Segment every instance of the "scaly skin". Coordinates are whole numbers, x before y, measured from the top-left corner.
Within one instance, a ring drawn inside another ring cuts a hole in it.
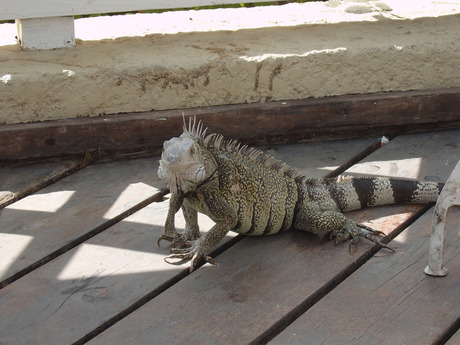
[[[319,180],[307,179],[294,169],[268,155],[233,141],[225,142],[221,136],[213,134],[206,136],[201,124],[191,121],[180,137],[165,142],[158,172],[159,177],[166,180],[172,193],[164,234],[158,241],[164,240],[173,241],[172,254],[165,259],[191,260],[190,271],[194,269],[202,259],[215,263],[208,255],[229,231],[252,236],[275,234],[292,228],[317,233],[330,232],[338,243],[350,239],[350,247],[357,244],[361,236],[382,246],[388,248],[374,238],[385,234],[346,218],[342,212],[365,207],[406,202],[426,203],[435,201],[443,185],[434,182],[398,180],[380,177],[374,178],[362,178],[340,177],[335,179]],[[197,212],[205,214],[217,223],[201,237],[197,220]],[[174,227],[174,215],[181,207],[187,224],[183,234],[177,233]]]

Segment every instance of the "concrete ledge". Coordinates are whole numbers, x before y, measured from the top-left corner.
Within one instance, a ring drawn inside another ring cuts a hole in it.
[[[17,45],[0,46],[0,101],[2,105],[0,123],[4,124],[73,118],[121,113],[300,99],[338,95],[394,91],[460,87],[460,39],[460,7],[458,1],[418,1],[414,10],[408,7],[413,1],[388,0],[383,3],[374,1],[292,4],[278,7],[216,11],[193,11],[155,15],[142,15],[81,20],[100,37],[86,36],[86,40],[79,40],[76,48],[47,51],[21,51]],[[136,37],[122,30],[115,39],[109,39],[107,27],[126,27],[121,22],[137,18],[137,28],[144,36]],[[205,31],[176,33],[189,30],[190,22],[205,20],[206,14],[208,18],[223,15]],[[161,34],[153,34],[139,17],[158,24],[168,22],[170,26]],[[77,38],[79,25],[77,19],[76,30]],[[279,17],[278,23],[273,23]]]

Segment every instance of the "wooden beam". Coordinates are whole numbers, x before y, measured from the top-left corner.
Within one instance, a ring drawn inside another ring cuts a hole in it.
[[[424,129],[431,130],[438,128],[455,128],[460,126],[460,88],[337,96],[318,99],[308,99],[197,108],[192,109],[157,111],[141,113],[132,113],[91,118],[85,118],[21,124],[5,125],[0,127],[0,161],[10,161],[82,154],[90,150],[107,153],[138,152],[158,152],[161,148],[163,141],[180,134],[182,130],[183,117],[196,116],[209,128],[209,133],[214,132],[220,133],[228,138],[235,138],[250,144],[306,140],[351,138],[379,134],[384,134]]]
[[[61,161],[38,164],[15,165],[7,167],[0,167],[0,209],[5,207],[16,201],[41,189],[70,174],[79,169],[80,165],[79,159]]]

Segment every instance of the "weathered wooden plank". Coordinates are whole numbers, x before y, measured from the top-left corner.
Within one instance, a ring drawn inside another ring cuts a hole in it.
[[[205,265],[93,339],[89,344],[138,344],[142,343],[157,344],[167,343],[173,339],[175,343],[224,344],[235,343],[246,343],[267,338],[272,330],[308,308],[366,260],[374,251],[368,242],[362,241],[354,255],[348,255],[348,246],[336,246],[313,235],[292,231],[277,236],[261,238],[245,238],[216,258],[220,266],[214,267]],[[394,206],[387,208],[377,208],[360,213],[354,218],[360,221],[373,215],[378,217],[371,224],[374,228],[389,233],[410,219],[421,208],[416,206]],[[410,147],[402,136],[388,145],[398,145],[400,151],[405,151],[407,156],[423,155],[428,163],[430,159],[419,147]],[[447,133],[424,144],[442,149],[453,137],[458,137],[459,131]],[[387,150],[381,149],[369,157],[369,161],[378,165],[391,158],[386,155]],[[407,161],[398,161],[395,176],[402,170]],[[448,157],[459,157],[459,148],[452,148]],[[392,253],[382,250],[379,255],[390,258]],[[448,165],[440,178],[446,178],[449,172]],[[387,218],[379,217],[386,212]]]
[[[167,202],[152,204],[40,268],[0,290],[0,309],[4,311],[0,317],[0,332],[4,344],[23,344],[38,343],[55,344],[72,343],[88,336],[100,326],[106,327],[105,323],[111,324],[119,318],[165,289],[168,285],[184,276],[188,269],[188,265],[178,266],[166,264],[163,260],[170,248],[157,248],[156,241],[162,232],[167,209]],[[314,176],[324,176],[329,170],[337,168],[339,164],[345,163],[371,144],[373,139],[359,139],[326,144],[324,153],[321,144],[303,144],[291,145],[272,150],[280,158],[286,158],[295,153],[302,159],[302,171]],[[210,223],[199,219],[203,229],[210,228]],[[305,160],[309,164],[303,166]],[[183,224],[178,220],[179,227]]]
[[[157,297],[90,341],[89,344],[164,344],[173,339],[175,343],[226,344],[249,343],[267,330],[286,315],[305,303],[310,304],[318,298],[354,265],[361,264],[368,257],[369,243],[362,243],[354,255],[349,255],[347,246],[338,246],[309,234],[292,231],[274,237],[254,238],[245,238],[216,258],[220,266],[214,267],[206,265],[170,288]],[[411,209],[404,213],[399,210],[399,216],[403,221],[412,215]],[[375,221],[373,225],[377,229],[383,229],[383,225]]]
[[[154,295],[162,291],[164,286],[186,274],[187,267],[167,264],[163,259],[169,250],[157,246],[156,241],[163,232],[164,218],[169,204],[165,201],[151,204],[112,227],[20,279],[0,290],[0,332],[3,344],[69,344],[74,342],[139,301],[143,297],[149,294]],[[213,226],[208,217],[200,217],[200,223],[204,226]],[[185,225],[180,213],[177,218],[177,226],[179,230]],[[225,240],[231,239],[235,235],[230,235]]]
[[[460,344],[460,330],[456,330],[458,331],[444,344],[447,345],[456,345]]]
[[[294,144],[261,146],[257,148],[299,170],[305,176],[312,178],[320,178],[331,175],[335,176],[337,170],[341,170],[346,166],[354,163],[354,161],[359,160],[362,155],[366,155],[379,148],[380,138],[369,138],[333,141],[317,143],[302,143]]]
[[[452,269],[451,274],[443,278],[429,277],[424,274],[423,270],[427,263],[432,221],[433,207],[392,242],[397,242],[398,250],[394,255],[375,256],[270,342],[270,344],[399,344],[436,344],[459,319],[460,311],[459,289],[460,283],[460,241],[458,230],[460,226],[460,209],[452,209],[447,225],[448,234],[446,256],[446,264]]]
[[[65,161],[19,166],[6,166],[0,167],[0,209],[28,195],[33,193],[55,181],[69,174],[79,167],[80,162],[76,160],[69,160]]]
[[[351,167],[347,172],[353,175],[364,175],[377,174],[387,176],[399,175],[403,177],[439,181],[445,181],[450,172],[460,157],[459,144],[460,131],[454,130],[429,133],[405,135],[397,138],[392,144],[384,147],[359,163]],[[304,335],[290,339],[286,336],[290,333],[299,335],[298,329],[293,326],[288,328],[276,339],[275,343],[289,344],[291,340],[295,343],[301,343],[307,338],[313,345],[322,341],[315,342],[315,339],[321,339],[321,333],[312,338]],[[399,253],[405,252],[407,244],[401,247],[398,241],[394,241],[390,244]],[[344,338],[342,342],[341,333],[337,330],[338,334],[332,334],[339,339],[337,343],[358,343],[357,341]],[[354,320],[353,315],[344,312],[342,317],[338,318],[342,323],[346,320]],[[368,293],[362,293],[370,299],[369,305],[374,306],[373,295]],[[318,330],[314,326],[307,326],[307,332],[313,333]],[[333,307],[328,310],[324,307],[324,313],[334,313],[337,308]],[[383,302],[379,306],[382,312],[386,309],[387,304]],[[325,344],[334,343],[332,339],[322,339]],[[381,339],[371,341],[383,344],[387,343]],[[441,141],[443,145],[431,145],[437,141]],[[355,307],[349,302],[348,307],[350,311]],[[306,315],[312,315],[313,311],[309,310]],[[408,341],[408,343],[423,343],[416,341]],[[382,157],[391,157],[381,162]],[[356,295],[359,301],[364,296]],[[359,326],[350,326],[351,330]],[[424,255],[428,253],[427,245]],[[316,306],[311,310],[318,310]],[[406,150],[401,150],[402,146]]]
[[[0,287],[58,254],[82,239],[108,226],[129,210],[151,201],[163,185],[156,176],[157,162],[152,159],[144,159],[94,165],[76,173],[34,194],[20,200],[1,210],[0,217]]]
[[[460,126],[460,88],[382,93],[362,95],[350,95],[313,99],[207,107],[191,109],[160,111],[88,118],[0,126],[0,160],[15,160],[42,157],[80,154],[91,149],[96,149],[102,152],[147,151],[157,151],[161,148],[163,141],[179,134],[182,123],[182,116],[197,116],[213,132],[251,144],[267,142],[282,142],[309,139],[362,137],[363,133],[371,134],[416,129],[423,125],[429,131],[438,126]]]
[[[373,155],[354,165],[346,172],[355,175],[367,175],[400,176],[406,178],[418,179],[434,181],[445,181],[453,169],[460,158],[460,130],[449,130],[447,131],[436,131],[427,133],[409,134],[398,137],[393,141],[399,145],[387,145]],[[379,161],[381,157],[386,157],[385,161]],[[441,145],[432,145],[437,142],[442,143]]]

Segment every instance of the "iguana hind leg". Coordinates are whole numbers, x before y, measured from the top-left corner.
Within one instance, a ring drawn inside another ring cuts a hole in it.
[[[395,251],[376,239],[375,236],[386,236],[383,232],[374,230],[371,228],[362,224],[355,222],[348,218],[340,212],[336,211],[322,211],[316,204],[312,203],[307,206],[303,205],[299,210],[294,225],[296,229],[317,233],[321,233],[330,232],[331,238],[335,238],[336,244],[350,239],[349,251],[351,252],[352,245],[357,245],[361,236],[379,245],[381,247]]]

